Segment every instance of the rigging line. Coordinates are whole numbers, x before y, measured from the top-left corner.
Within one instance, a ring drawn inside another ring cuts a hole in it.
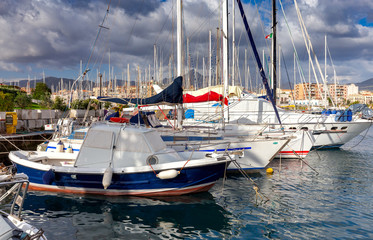
[[[307,46],[308,52],[308,53],[310,57],[310,53],[309,51],[312,51],[313,57],[315,60],[316,65],[322,80],[325,85],[327,84],[326,80],[323,74],[317,57],[314,51],[312,43],[301,14],[300,11],[300,10],[297,4],[297,0],[294,0],[294,4],[296,9],[299,21],[300,22],[303,35],[304,36],[305,34],[306,38],[307,36],[308,44],[307,43],[305,37],[304,37],[306,46]],[[326,94],[330,96],[330,99],[334,107],[335,105],[335,104],[329,91],[327,87],[325,90]],[[317,80],[316,71],[313,65],[313,61],[311,61],[311,62],[313,69],[314,75],[317,82]]]
[[[124,46],[127,46],[129,41],[132,36],[134,29],[139,18],[137,17],[135,17],[135,21],[133,25],[132,26],[130,33],[128,36],[126,43],[125,42]],[[141,5],[145,4],[144,3],[144,0],[142,0]]]
[[[262,19],[261,20],[260,15],[258,5],[255,0],[254,1],[256,8],[260,24],[263,36],[266,36],[267,35],[264,30],[264,25]],[[266,49],[270,52],[271,50],[269,44],[268,46],[268,41],[264,41],[265,43]],[[272,30],[272,27],[271,28]]]
[[[106,19],[107,19],[109,12],[110,8],[111,0],[109,0],[108,6],[106,12],[102,21],[101,25],[99,25],[99,29],[93,44],[91,48],[89,57],[85,67],[86,70],[88,66],[90,61],[96,45],[98,39],[101,33],[102,28],[107,29],[105,28],[104,28],[104,24]],[[84,76],[86,75],[83,75],[83,79],[84,81]]]
[[[168,22],[169,17],[173,11],[174,7],[175,6],[172,6],[169,12],[169,13],[165,19],[163,24],[158,35],[155,40],[154,44],[155,44],[157,43],[160,36],[161,36],[161,32],[162,32],[165,26]]]
[[[214,10],[209,12],[208,18],[206,18],[206,20],[201,23],[198,28],[191,33],[188,37],[191,39],[196,33],[202,31],[202,27],[204,26],[206,22],[210,21],[210,17],[218,10],[216,9],[220,9],[223,3],[223,1],[220,1],[220,3]]]
[[[366,137],[368,132],[369,132],[370,128],[372,125],[373,121],[371,119],[370,124],[371,125],[367,128],[365,133],[362,139],[355,145],[347,149],[348,150],[352,150],[350,149],[354,148],[360,144]]]
[[[286,73],[287,77],[291,92],[294,102],[294,106],[296,106],[295,98],[294,93],[293,87],[292,87],[290,79],[288,72],[288,71],[286,63],[284,56],[284,52],[283,54],[282,50],[281,48],[282,57],[285,68]]]
[[[279,0],[279,1],[286,25],[289,33],[293,48],[295,56],[296,56],[296,60],[298,68],[299,73],[301,77],[301,81],[306,82],[304,74],[303,69],[300,64],[299,56],[295,46],[294,39],[286,16],[283,5],[281,0]],[[311,86],[308,87],[310,88],[306,90],[310,91]],[[306,87],[307,89],[307,85],[305,85]]]

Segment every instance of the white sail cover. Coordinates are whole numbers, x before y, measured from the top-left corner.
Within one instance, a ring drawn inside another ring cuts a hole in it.
[[[200,96],[210,91],[211,91],[215,92],[224,96],[224,86],[222,85],[215,85],[217,86],[213,86],[201,89],[194,91],[183,91],[183,94],[189,94],[193,96]],[[238,86],[229,86],[228,91],[228,96],[230,97],[237,96],[235,97],[240,97],[242,92],[242,87]]]

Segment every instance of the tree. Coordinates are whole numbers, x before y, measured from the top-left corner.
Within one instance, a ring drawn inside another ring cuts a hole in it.
[[[105,102],[104,107],[106,109],[108,109],[113,105],[109,102]]]
[[[14,109],[13,95],[9,93],[5,93],[5,95],[1,90],[0,93],[0,111],[13,111]]]
[[[71,104],[71,108],[74,109],[82,109],[86,110],[88,108],[89,102],[91,102],[90,109],[88,110],[92,110],[96,109],[99,103],[98,100],[86,99],[82,100],[76,99]]]
[[[53,102],[51,99],[50,95],[52,94],[48,92],[46,94],[42,95],[41,99],[39,100],[41,100],[40,105],[41,106],[45,108],[49,108],[48,109],[52,108]]]
[[[72,101],[71,105],[71,109],[86,109],[86,107],[83,101],[83,100],[76,99]]]
[[[15,98],[14,100],[15,106],[20,108],[22,109],[26,109],[31,107],[32,105],[32,98],[26,94],[22,93],[19,93]]]
[[[53,107],[51,108],[56,109],[63,111],[65,111],[67,107],[67,105],[66,105],[61,97],[57,96],[55,99],[54,104],[53,102]]]
[[[36,83],[36,86],[32,93],[32,98],[34,99],[41,100],[45,99],[45,96],[49,94],[49,96],[50,98],[51,90],[45,83]]]

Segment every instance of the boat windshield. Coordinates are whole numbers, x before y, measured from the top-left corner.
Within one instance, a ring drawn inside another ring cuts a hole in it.
[[[155,153],[161,150],[166,148],[166,145],[160,136],[158,132],[154,131],[150,131],[150,132],[145,133],[145,137],[148,139],[148,143],[152,146],[151,147]]]

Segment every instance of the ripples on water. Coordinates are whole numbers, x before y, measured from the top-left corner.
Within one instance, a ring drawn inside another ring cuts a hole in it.
[[[256,196],[251,183],[246,179],[238,175],[230,176],[225,182],[219,181],[209,193],[198,194],[187,196],[155,199],[118,197],[112,198],[60,195],[30,192],[25,203],[24,217],[35,225],[44,229],[49,239],[222,239],[356,239],[360,238],[373,239],[373,203],[373,185],[371,181],[373,171],[372,154],[373,135],[371,131],[363,142],[354,148],[359,138],[341,149],[313,152],[304,160],[319,173],[315,172],[304,163],[297,161],[273,161],[270,166],[275,170],[275,174],[269,176],[264,173],[252,176],[262,193],[271,200],[265,203],[255,201]]]

